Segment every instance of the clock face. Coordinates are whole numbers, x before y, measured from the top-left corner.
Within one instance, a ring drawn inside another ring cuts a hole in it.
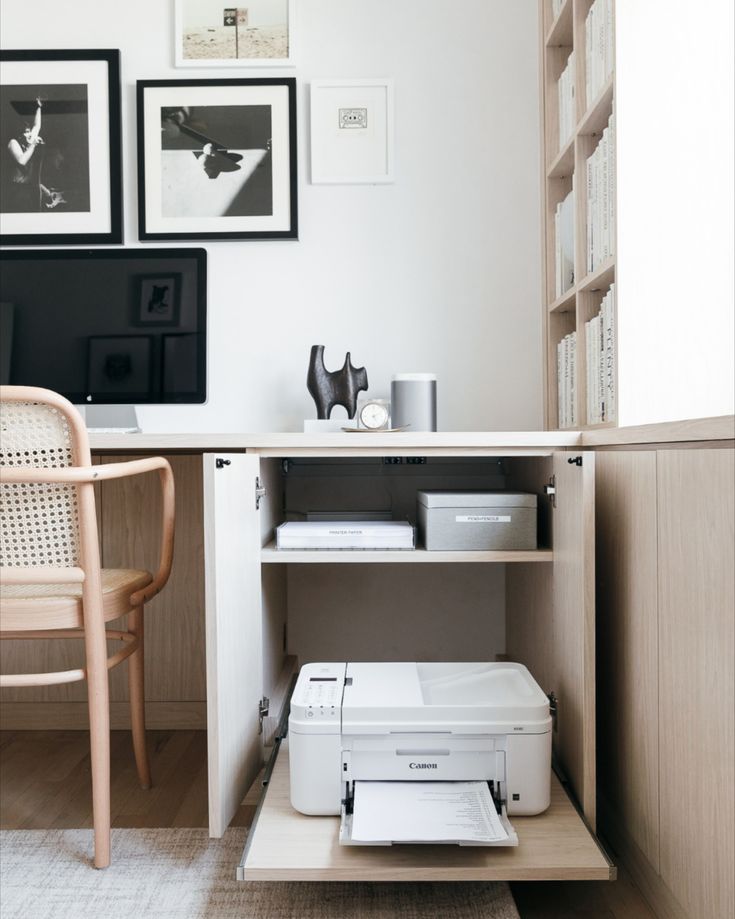
[[[377,430],[386,426],[389,419],[389,414],[387,406],[378,402],[368,402],[360,409],[360,421],[364,427],[373,430]]]

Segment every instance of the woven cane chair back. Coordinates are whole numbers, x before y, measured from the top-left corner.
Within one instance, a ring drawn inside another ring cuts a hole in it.
[[[9,567],[73,567],[78,565],[80,552],[79,513],[76,486],[60,484],[2,484],[2,468],[13,467],[59,468],[87,462],[90,458],[82,456],[69,420],[59,408],[42,403],[3,401],[0,410],[0,564]]]

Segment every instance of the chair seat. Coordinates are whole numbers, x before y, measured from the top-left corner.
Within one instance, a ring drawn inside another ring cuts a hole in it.
[[[0,631],[27,631],[62,628],[83,627],[82,602],[82,584],[8,584],[0,586]],[[130,612],[130,596],[150,583],[154,579],[148,571],[134,569],[102,569],[103,616],[106,623]]]

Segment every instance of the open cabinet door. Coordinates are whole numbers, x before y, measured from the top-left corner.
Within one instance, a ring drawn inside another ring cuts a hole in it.
[[[262,694],[262,628],[260,562],[260,534],[255,490],[260,458],[243,454],[204,454],[205,573],[209,803],[209,830],[212,837],[222,836],[250,784],[262,765],[262,748],[259,731],[259,704]]]
[[[591,828],[596,828],[595,653],[595,500],[594,455],[590,453],[576,454],[558,453],[553,455],[553,471],[556,489],[555,506],[552,511],[553,567],[552,578],[553,626],[550,637],[552,669],[550,687],[556,693],[558,712],[554,741],[555,757],[569,780]]]

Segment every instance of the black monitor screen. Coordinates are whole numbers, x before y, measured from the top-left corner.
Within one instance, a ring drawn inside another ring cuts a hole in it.
[[[76,403],[203,403],[206,399],[206,251],[202,248],[171,249],[25,250],[0,252],[0,382],[5,384],[38,386],[54,390]]]

